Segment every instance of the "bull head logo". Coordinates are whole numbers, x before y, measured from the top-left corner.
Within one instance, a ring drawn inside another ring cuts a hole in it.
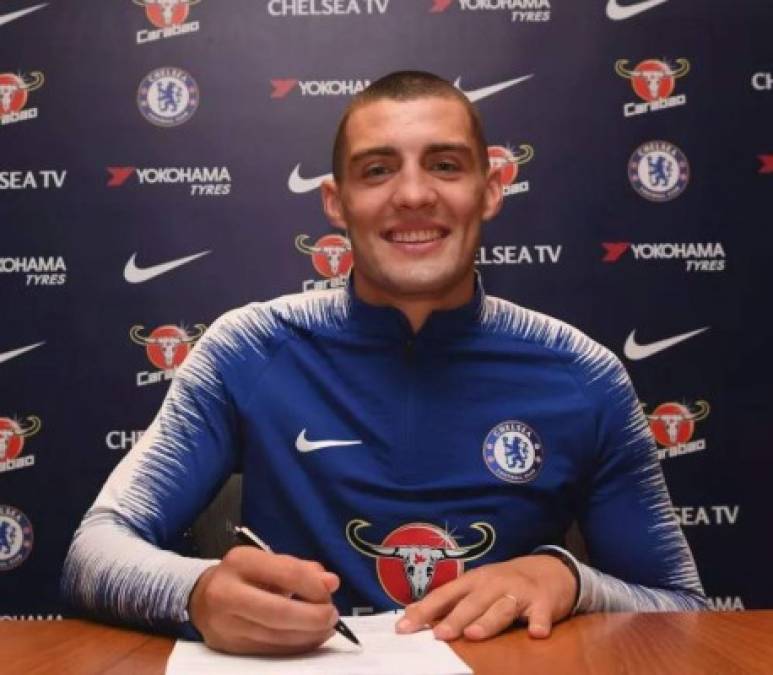
[[[0,418],[0,461],[13,459],[20,454],[24,444],[24,439],[39,432],[41,425],[41,420],[35,416],[28,416],[26,419],[27,424],[23,425],[16,421],[9,418]]]
[[[628,60],[618,60],[615,64],[615,72],[620,76],[631,80],[632,86],[636,94],[645,101],[650,102],[666,98],[673,92],[675,85],[675,80],[687,74],[690,69],[690,64],[685,58],[676,59],[677,66],[674,70],[666,62],[654,59],[649,59],[641,62],[632,71],[626,67]]]
[[[166,325],[158,327],[147,337],[141,334],[145,327],[137,324],[130,329],[130,337],[133,342],[146,348],[147,355],[152,364],[162,370],[169,370],[180,365],[187,355],[195,342],[202,336],[206,329],[206,325],[197,323],[194,327],[195,332],[189,333],[184,329],[173,325]]]
[[[710,407],[706,401],[698,401],[691,407],[673,402],[661,404],[650,414],[646,415],[653,433],[659,444],[665,447],[687,442],[691,439],[694,432],[694,422],[704,420],[709,415]]]
[[[308,244],[309,235],[298,235],[295,240],[296,249],[312,257],[312,263],[319,274],[328,278],[347,275],[352,265],[351,243],[347,238],[336,234],[322,236],[314,245]]]
[[[514,183],[518,174],[519,166],[530,161],[534,155],[534,150],[532,146],[527,144],[523,144],[519,146],[520,153],[516,154],[511,148],[504,146],[488,146],[488,152],[489,160],[492,166],[499,169],[499,173],[500,181],[503,187]]]
[[[348,523],[346,529],[346,536],[351,545],[363,554],[381,561],[385,559],[394,559],[401,562],[404,575],[409,587],[411,601],[417,601],[425,596],[434,578],[438,563],[445,561],[465,562],[480,557],[490,550],[495,540],[495,532],[489,524],[482,522],[473,523],[469,526],[482,534],[480,541],[470,546],[433,545],[432,543],[392,544],[375,544],[365,541],[359,534],[360,529],[371,526],[369,522],[356,518]],[[430,541],[442,541],[436,532],[434,526],[416,525],[414,529],[420,530],[423,539]],[[442,539],[450,539],[447,534]],[[384,540],[390,540],[391,535]]]
[[[43,73],[38,71],[34,71],[26,75],[15,75],[11,73],[0,73],[0,114],[4,115],[19,111],[23,109],[27,102],[28,92],[33,91],[41,87],[44,81]]]
[[[188,18],[189,6],[196,4],[201,0],[133,0],[134,4],[145,7],[147,19],[154,25],[159,28],[163,28],[183,23]]]

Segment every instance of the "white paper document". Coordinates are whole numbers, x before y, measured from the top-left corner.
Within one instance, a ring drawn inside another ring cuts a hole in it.
[[[316,651],[301,656],[283,657],[252,657],[224,655],[209,649],[201,643],[178,640],[167,662],[166,675],[196,675],[204,673],[220,675],[262,674],[277,675],[315,675],[321,673],[332,673],[338,675],[469,675],[473,672],[444,642],[435,640],[430,629],[407,635],[395,634],[394,626],[399,616],[393,613],[368,616],[345,617],[344,621],[361,642],[361,648],[354,645],[337,633]]]

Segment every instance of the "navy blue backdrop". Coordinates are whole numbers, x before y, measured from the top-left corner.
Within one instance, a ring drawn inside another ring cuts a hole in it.
[[[0,618],[53,618],[65,612],[58,597],[59,571],[73,531],[106,476],[152,419],[178,366],[203,329],[226,309],[257,299],[339,284],[352,265],[346,242],[332,232],[319,209],[319,178],[328,173],[334,124],[351,96],[376,77],[395,69],[429,69],[453,81],[480,107],[494,161],[503,164],[507,196],[502,213],[486,227],[478,260],[488,292],[567,320],[617,352],[630,371],[658,442],[674,505],[715,608],[773,607],[769,490],[770,374],[767,367],[770,217],[773,194],[773,4],[766,0],[199,0],[51,0],[1,0],[0,5],[0,391]]]

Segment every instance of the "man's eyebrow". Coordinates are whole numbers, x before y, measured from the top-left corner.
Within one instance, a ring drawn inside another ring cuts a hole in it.
[[[473,149],[468,145],[464,143],[438,143],[434,144],[430,144],[427,148],[428,155],[429,154],[448,152],[460,152],[467,155],[473,155]]]
[[[395,148],[391,146],[377,146],[379,147],[368,148],[356,153],[351,156],[349,161],[353,163],[372,156],[394,156],[398,154]]]
[[[425,147],[425,154],[434,154],[446,152],[458,152],[470,156],[474,154],[473,149],[468,145],[464,143],[432,143]],[[367,148],[352,155],[349,161],[355,163],[369,157],[390,156],[394,156],[398,154],[397,150],[391,146],[377,146],[379,147]]]

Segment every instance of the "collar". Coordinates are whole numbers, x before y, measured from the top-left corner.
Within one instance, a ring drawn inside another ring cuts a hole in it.
[[[372,305],[360,299],[355,292],[353,275],[349,277],[346,289],[350,309],[349,322],[357,331],[367,335],[383,337],[389,341],[393,340],[406,341],[421,341],[426,339],[439,340],[446,340],[465,332],[478,322],[485,299],[485,293],[479,272],[476,270],[474,283],[475,287],[472,299],[462,306],[448,310],[436,310],[431,313],[418,333],[414,334],[407,318],[401,311],[394,307]]]

